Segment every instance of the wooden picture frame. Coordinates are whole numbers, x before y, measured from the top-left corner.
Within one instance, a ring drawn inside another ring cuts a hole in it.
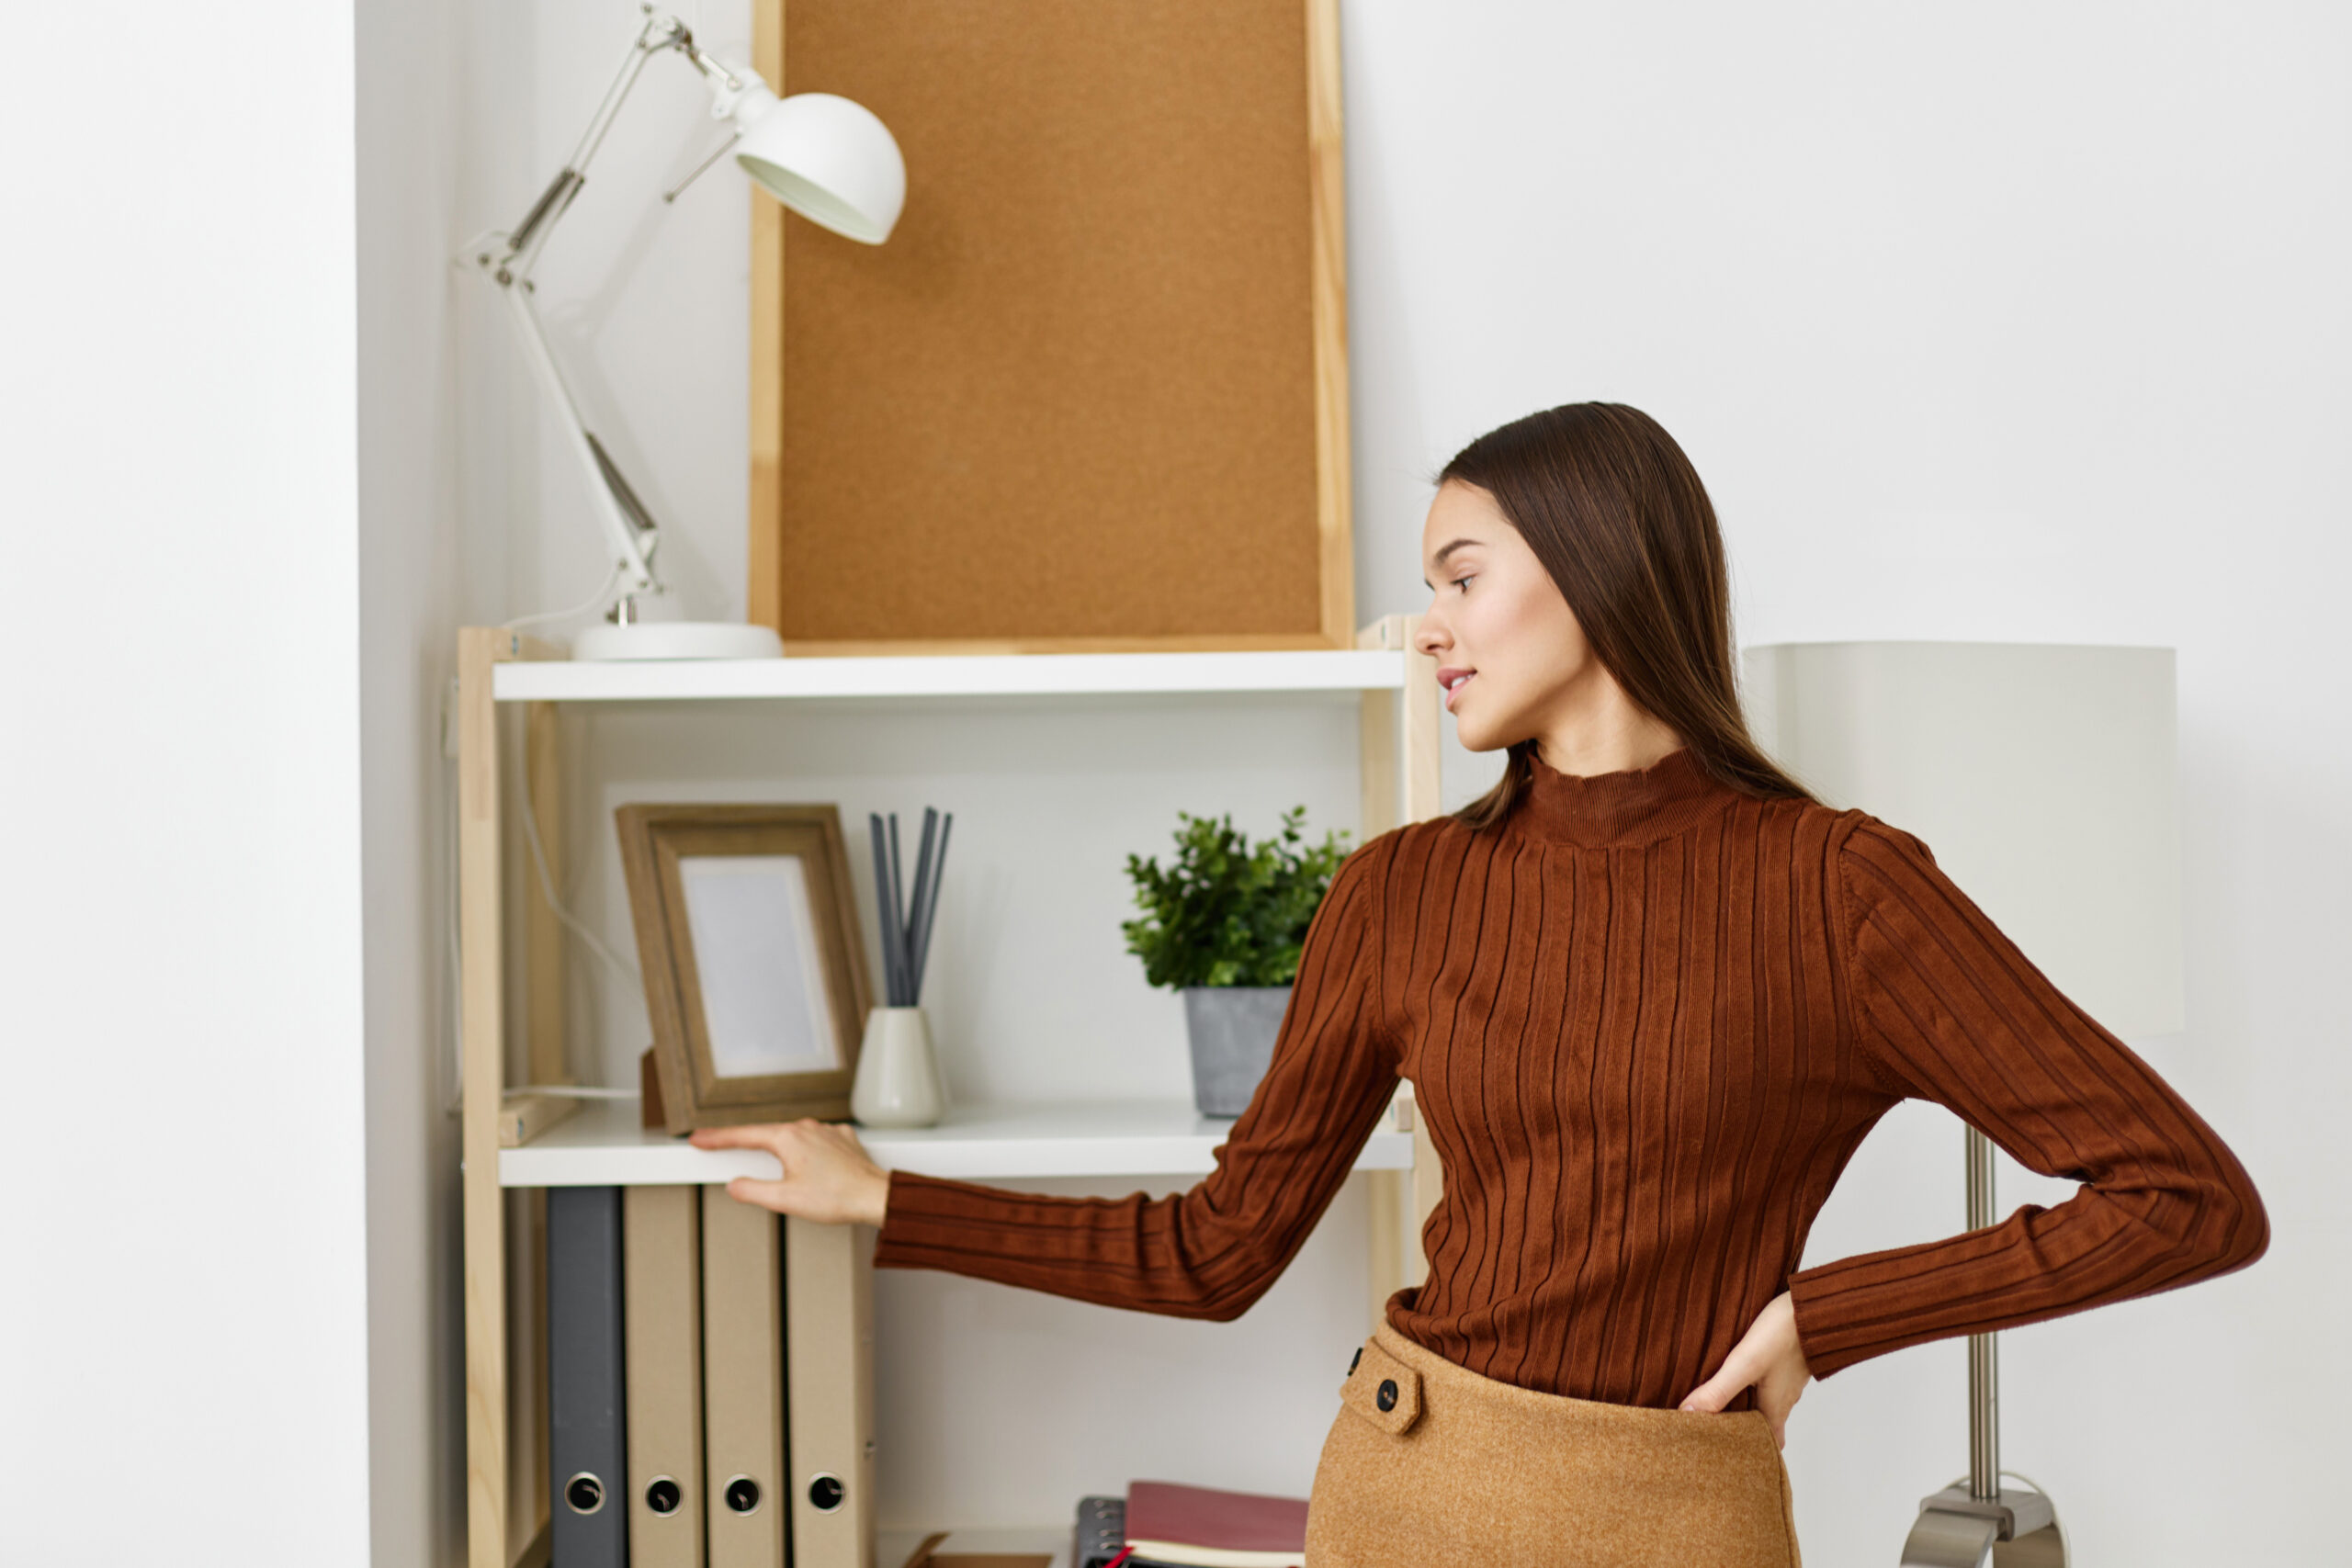
[[[616,818],[644,981],[665,1129],[674,1136],[699,1127],[798,1119],[845,1120],[870,997],[856,904],[838,810],[833,805],[629,804],[617,807]]]
[[[754,65],[780,92],[833,91],[866,104],[892,129],[909,162],[907,209],[888,243],[867,247],[827,232],[759,194],[752,200],[748,620],[777,630],[788,656],[1349,649],[1355,637],[1338,0],[1033,0],[1005,7],[952,0],[754,0]]]

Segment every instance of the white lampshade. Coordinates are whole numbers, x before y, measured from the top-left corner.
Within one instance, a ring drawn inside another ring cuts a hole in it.
[[[899,146],[884,123],[864,106],[840,96],[811,92],[778,98],[763,87],[738,105],[733,115],[741,130],[735,152],[736,162],[754,182],[789,208],[826,229],[870,245],[888,239],[903,208],[906,185],[905,164]]]
[[[2176,794],[2174,651],[2162,648],[1917,642],[1771,644],[1745,649],[1745,703],[1759,744],[1832,807],[1858,807],[1925,841],[1939,866],[2066,996],[2109,1030],[2129,1039],[2182,1028],[2180,873]]]

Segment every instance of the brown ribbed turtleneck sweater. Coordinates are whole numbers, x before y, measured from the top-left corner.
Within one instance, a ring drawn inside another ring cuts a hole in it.
[[[2224,1273],[2265,1250],[2267,1220],[2247,1174],[2212,1130],[2132,1050],[2064,997],[1939,870],[1920,840],[1860,811],[1754,798],[1712,780],[1684,747],[1647,768],[1578,777],[1536,763],[1532,785],[1505,821],[1479,833],[1442,817],[1379,835],[1342,863],[1311,926],[1269,1073],[1199,1185],[1163,1199],[1030,1196],[894,1169],[875,1264],[940,1269],[1105,1304],[1228,1320],[1253,1303],[1296,1255],[1404,1076],[1443,1164],[1443,1196],[1423,1230],[1427,1280],[1390,1297],[1386,1318],[1404,1336],[1478,1373],[1535,1391],[1670,1408],[1714,1371],[1771,1297],[1792,1291],[1800,1341],[1815,1376],[1931,1338],[2013,1326]],[[1944,1103],[2032,1170],[2084,1183],[2074,1198],[1962,1235],[1797,1269],[1809,1226],[1863,1134],[1906,1096]]]

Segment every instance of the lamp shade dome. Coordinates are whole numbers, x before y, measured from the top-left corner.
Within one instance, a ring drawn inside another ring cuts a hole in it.
[[[754,182],[789,208],[826,229],[870,245],[887,240],[904,205],[905,166],[898,143],[881,119],[860,104],[837,95],[811,92],[779,98],[743,130],[735,151],[736,162]]]

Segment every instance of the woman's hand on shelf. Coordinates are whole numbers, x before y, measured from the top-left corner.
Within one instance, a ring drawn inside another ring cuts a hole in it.
[[[846,1125],[807,1118],[786,1123],[697,1129],[689,1135],[694,1146],[707,1150],[752,1149],[774,1155],[784,1169],[781,1180],[736,1177],[727,1184],[730,1197],[788,1215],[824,1224],[862,1223],[879,1228],[884,1221],[888,1190],[888,1176],[868,1157],[854,1132]]]
[[[1786,1420],[1812,1376],[1798,1337],[1792,1296],[1786,1291],[1770,1301],[1740,1341],[1730,1351],[1721,1368],[1680,1404],[1681,1411],[1719,1413],[1743,1388],[1756,1388],[1755,1406],[1767,1416],[1776,1443],[1784,1448]]]

